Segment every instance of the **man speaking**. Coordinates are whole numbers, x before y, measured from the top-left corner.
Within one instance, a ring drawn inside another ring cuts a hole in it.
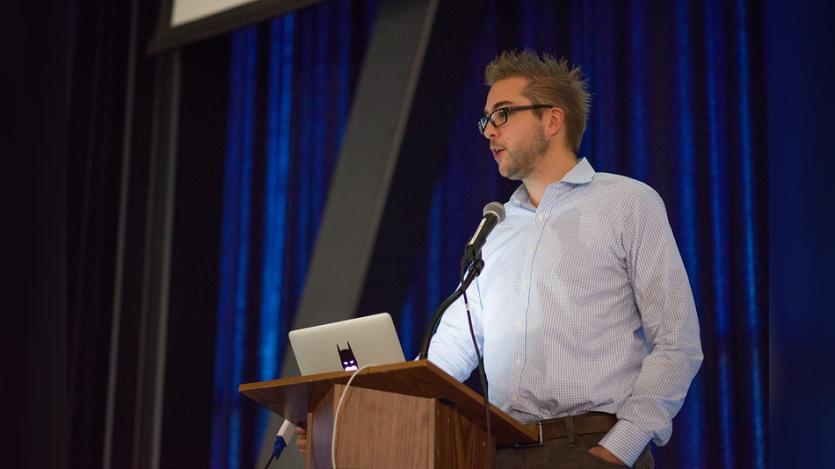
[[[589,110],[589,96],[580,70],[550,56],[526,52],[504,52],[486,67],[485,79],[490,88],[478,130],[486,139],[501,176],[522,182],[505,205],[506,219],[494,228],[482,250],[485,266],[479,278],[467,289],[476,339],[483,356],[491,402],[523,423],[542,422],[544,445],[522,448],[499,448],[497,467],[654,467],[648,444],[664,445],[671,437],[673,417],[677,414],[702,360],[698,321],[691,289],[661,198],[652,188],[631,178],[595,171],[587,159],[577,157]],[[447,311],[429,348],[429,359],[455,378],[464,381],[478,364],[463,303],[459,301]]]
[[[702,359],[698,320],[688,279],[659,194],[647,185],[628,177],[596,172],[587,159],[577,157],[588,113],[589,96],[580,70],[550,56],[527,51],[503,53],[486,67],[485,79],[490,88],[478,130],[486,139],[501,176],[522,182],[504,206],[506,218],[494,228],[483,247],[484,270],[467,290],[476,340],[483,355],[491,402],[523,423],[542,423],[542,446],[499,448],[496,463],[499,468],[574,468],[630,466],[649,469],[655,465],[648,444],[665,445],[672,433],[672,419],[680,409]],[[449,308],[430,344],[428,359],[462,382],[478,366],[464,305],[460,300]],[[306,432],[297,430],[299,449],[307,449]]]

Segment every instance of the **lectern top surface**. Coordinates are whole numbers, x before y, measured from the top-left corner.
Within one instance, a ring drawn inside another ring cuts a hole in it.
[[[483,398],[477,393],[447,374],[426,359],[389,365],[373,366],[362,371],[353,382],[351,386],[400,394],[436,399],[477,424],[483,421],[484,411]],[[240,384],[239,391],[259,404],[304,428],[310,411],[320,402],[335,384],[346,384],[353,372],[338,371],[306,376],[295,376],[277,380]],[[536,442],[538,437],[538,430],[535,425],[522,424],[491,404],[491,419],[493,433],[500,445]]]

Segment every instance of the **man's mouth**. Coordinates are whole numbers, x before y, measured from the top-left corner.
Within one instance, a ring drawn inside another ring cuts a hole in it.
[[[494,159],[498,160],[504,154],[505,150],[504,148],[500,147],[491,147],[491,151],[493,155]]]

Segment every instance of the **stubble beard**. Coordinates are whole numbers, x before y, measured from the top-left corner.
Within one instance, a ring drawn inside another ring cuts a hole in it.
[[[545,138],[544,131],[540,129],[530,141],[530,143],[515,149],[506,148],[507,156],[506,160],[507,166],[503,169],[499,168],[501,175],[511,180],[523,180],[532,174],[536,166],[538,160],[544,157],[548,144]]]

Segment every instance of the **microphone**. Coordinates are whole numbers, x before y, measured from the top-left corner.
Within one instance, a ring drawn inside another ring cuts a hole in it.
[[[464,257],[461,264],[467,263],[477,258],[488,236],[498,223],[503,221],[505,217],[505,211],[503,205],[498,202],[489,202],[483,209],[483,217],[474,234],[465,247]]]

